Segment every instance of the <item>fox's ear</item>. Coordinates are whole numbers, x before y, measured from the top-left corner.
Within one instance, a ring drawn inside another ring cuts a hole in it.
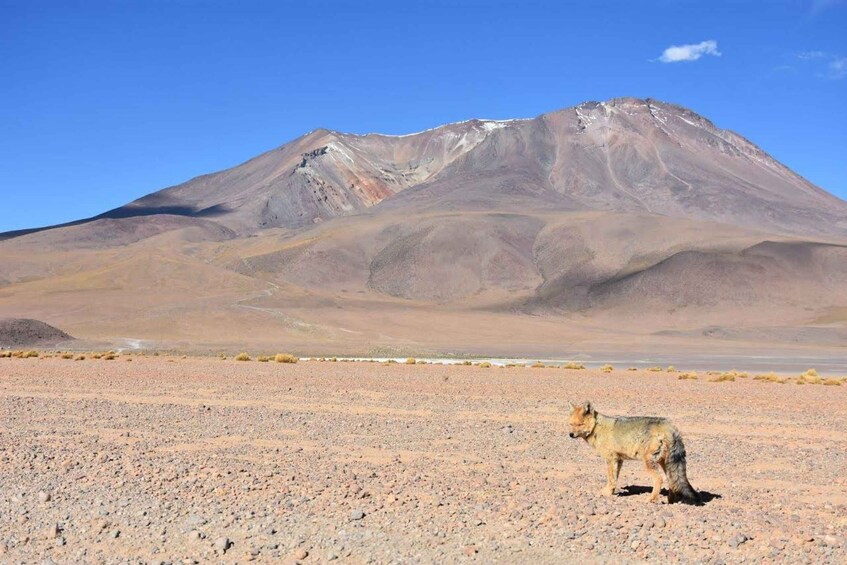
[[[591,403],[590,401],[585,401],[583,405],[583,410],[585,414],[589,414],[592,412],[592,408]]]
[[[575,407],[575,405],[570,401],[568,401],[568,408],[569,410],[573,410]]]

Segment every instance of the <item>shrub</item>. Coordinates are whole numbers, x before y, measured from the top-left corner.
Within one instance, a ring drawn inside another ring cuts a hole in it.
[[[405,364],[412,365],[416,364],[416,362],[417,362],[415,358],[410,357],[406,359]]]
[[[780,384],[784,384],[788,381],[788,377],[780,377],[773,373],[769,373],[767,374],[761,374],[753,376],[753,380],[755,380]]]
[[[798,377],[797,381],[803,381],[802,385],[803,384],[823,384],[823,380],[815,371],[812,375],[808,370],[807,372],[803,374]]]
[[[103,360],[114,360],[116,356],[115,355],[115,354],[110,352],[105,354],[102,357]]]
[[[735,382],[735,373],[727,372],[713,378],[708,382]]]
[[[611,373],[614,369],[614,367],[610,364],[604,364],[599,370],[604,373]]]
[[[822,384],[828,386],[841,386],[841,382],[837,379],[833,378],[829,378],[825,380],[824,380]]]
[[[804,375],[812,377],[816,377],[819,376],[817,372],[814,368],[809,368],[804,374]]]
[[[250,361],[251,357],[245,352],[240,352],[235,358],[236,361]]]
[[[492,366],[490,362],[484,361],[479,364],[479,367],[484,368],[491,368],[491,366]]]
[[[663,368],[658,366],[653,366],[655,367],[651,367],[647,368],[647,371],[654,372],[663,372],[664,370]]]
[[[545,366],[543,362],[537,361],[531,365],[531,368],[544,368]]]
[[[61,354],[61,358],[64,359],[73,359],[74,357],[75,356],[71,353],[67,352]]]
[[[584,370],[586,366],[582,363],[573,361],[569,361],[563,366],[565,369],[574,370]]]
[[[679,380],[698,380],[698,376],[696,372],[684,372],[679,374],[678,379]]]
[[[666,372],[670,373],[674,373],[678,371],[676,369],[673,365],[667,367]]]
[[[417,364],[422,365],[428,364],[427,361],[423,360],[419,360],[418,359]]]
[[[257,357],[257,359],[258,362],[268,362],[270,361],[270,357],[266,356],[261,356]]]
[[[297,357],[291,354],[283,353],[279,353],[274,358],[277,363],[296,363],[300,360]]]
[[[461,362],[462,367],[463,366],[471,366],[472,364],[472,362],[468,360]]]
[[[86,356],[84,355],[79,355],[73,359],[76,361],[82,361],[86,359]]]
[[[39,352],[34,350],[30,350],[23,353],[22,358],[35,358],[39,357]]]
[[[131,363],[133,361],[132,357],[128,357],[124,360]]]
[[[636,367],[629,367],[628,366],[627,371],[636,371],[639,369]]]

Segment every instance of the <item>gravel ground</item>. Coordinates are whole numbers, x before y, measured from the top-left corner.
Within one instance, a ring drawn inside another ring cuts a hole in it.
[[[122,356],[114,360],[0,359],[0,563],[239,562],[534,562],[770,562],[847,563],[847,386],[779,384],[742,379],[732,382],[682,381],[666,373],[579,370],[358,363],[302,362],[295,365],[211,359]],[[679,426],[687,442],[689,478],[709,502],[702,507],[648,503],[649,477],[635,461],[623,465],[620,495],[607,499],[596,494],[605,482],[605,465],[584,442],[567,438],[565,405],[590,398],[602,414],[667,415]]]

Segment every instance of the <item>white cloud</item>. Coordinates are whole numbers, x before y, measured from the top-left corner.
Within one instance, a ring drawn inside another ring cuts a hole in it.
[[[847,57],[842,57],[838,58],[834,58],[829,64],[828,67],[829,73],[829,77],[833,79],[841,79],[847,77]]]
[[[833,6],[843,3],[843,0],[811,0],[811,14],[816,15],[825,10]]]
[[[828,57],[826,53],[822,51],[808,51],[797,54],[797,57],[802,60],[811,60],[824,58]]]
[[[811,70],[814,70],[818,77],[836,80],[847,78],[847,58],[841,55],[823,51],[815,50],[795,54],[797,59],[806,63]]]
[[[695,44],[690,44],[678,46],[673,46],[666,48],[658,60],[664,63],[687,62],[699,60],[703,55],[721,56],[721,54],[718,50],[716,40],[708,40]]]

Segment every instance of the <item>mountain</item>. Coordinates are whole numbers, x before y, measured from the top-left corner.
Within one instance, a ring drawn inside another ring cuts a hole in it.
[[[186,344],[242,344],[261,327],[265,339],[311,349],[365,351],[382,345],[415,349],[521,352],[562,350],[562,343],[642,343],[659,347],[670,339],[696,344],[715,339],[766,344],[780,340],[802,345],[810,334],[820,343],[838,343],[847,325],[847,204],[795,174],[745,138],[679,106],[649,99],[622,98],[588,103],[529,119],[464,121],[409,135],[349,134],[319,129],[233,168],[161,190],[102,215],[63,226],[0,235],[0,315],[40,318],[92,339],[120,336]]]

